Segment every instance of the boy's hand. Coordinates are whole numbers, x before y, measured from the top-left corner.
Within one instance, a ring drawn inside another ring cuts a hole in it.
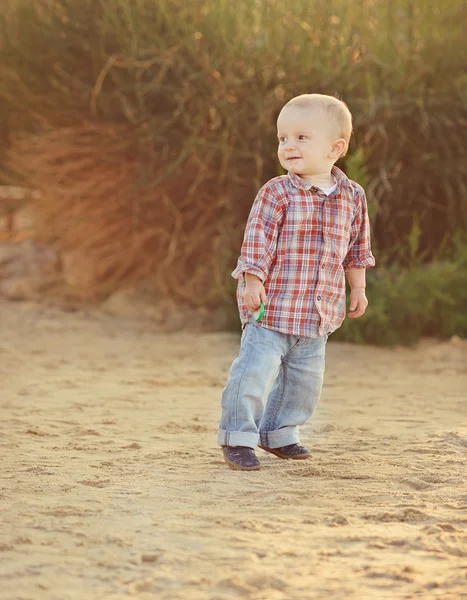
[[[357,318],[362,316],[365,312],[368,305],[368,301],[365,292],[365,288],[353,288],[350,293],[350,297],[349,318]]]
[[[243,294],[243,300],[246,307],[249,311],[256,311],[260,307],[260,303],[266,304],[267,298],[264,286],[260,279],[251,275],[246,277],[246,285]]]

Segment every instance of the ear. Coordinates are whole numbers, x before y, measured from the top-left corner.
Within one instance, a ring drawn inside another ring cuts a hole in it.
[[[343,138],[338,138],[333,141],[331,151],[329,155],[329,158],[336,159],[338,159],[345,151],[347,145],[345,139]]]

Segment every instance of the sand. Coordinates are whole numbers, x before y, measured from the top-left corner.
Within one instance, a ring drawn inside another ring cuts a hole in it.
[[[151,324],[119,319],[95,312],[66,313],[52,307],[0,303],[1,465],[0,512],[0,599],[5,600],[54,599],[267,600],[336,599],[467,599],[467,344],[459,339],[448,342],[424,341],[414,349],[361,347],[330,341],[328,345],[326,380],[320,405],[313,419],[302,428],[302,441],[313,449],[313,459],[303,461],[282,460],[258,450],[263,467],[259,472],[237,472],[226,467],[215,441],[220,409],[220,396],[230,365],[238,352],[239,336],[231,333],[159,332]]]

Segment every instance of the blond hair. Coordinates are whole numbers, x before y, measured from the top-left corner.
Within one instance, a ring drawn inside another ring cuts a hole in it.
[[[338,98],[327,95],[313,93],[311,94],[303,94],[295,97],[285,104],[284,108],[292,106],[302,108],[315,108],[321,111],[329,120],[333,127],[333,135],[343,138],[346,142],[346,146],[340,157],[344,157],[347,152],[352,132],[352,115],[346,103]]]

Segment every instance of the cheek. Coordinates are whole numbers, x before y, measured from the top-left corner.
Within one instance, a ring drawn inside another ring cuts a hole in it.
[[[331,147],[328,143],[327,141],[322,140],[317,144],[316,148],[317,152],[321,155],[327,155],[330,151]]]

